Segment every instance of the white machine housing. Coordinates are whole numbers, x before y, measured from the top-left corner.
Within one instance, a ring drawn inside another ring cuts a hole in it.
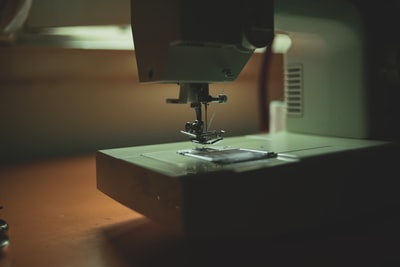
[[[398,138],[400,133],[398,125],[399,113],[394,107],[399,96],[399,42],[392,30],[396,20],[394,14],[400,5],[387,7],[353,1],[320,1],[308,0],[302,1],[282,0],[275,2],[275,30],[288,34],[292,42],[292,46],[285,55],[285,101],[287,109],[286,127],[287,131],[330,136],[369,139],[391,139]]]
[[[305,3],[311,1],[291,1],[290,5],[280,6],[281,1],[276,1],[277,10],[275,16],[276,30],[286,32],[292,40],[292,45],[285,57],[286,62],[285,99],[287,110],[287,130],[291,131],[329,136],[360,138],[368,137],[367,123],[368,119],[366,95],[366,77],[364,57],[364,39],[361,19],[353,6],[341,1],[312,1],[313,5]]]

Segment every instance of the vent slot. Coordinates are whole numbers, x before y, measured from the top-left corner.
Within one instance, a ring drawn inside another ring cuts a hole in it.
[[[297,64],[295,65],[291,65],[286,67],[285,78],[285,95],[286,109],[287,115],[294,116],[303,116],[303,68],[301,64]]]

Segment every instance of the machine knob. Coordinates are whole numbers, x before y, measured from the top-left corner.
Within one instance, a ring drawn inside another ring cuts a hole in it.
[[[222,94],[221,94],[219,95],[218,96],[218,103],[226,103],[228,99],[226,95]]]
[[[0,219],[0,233],[5,233],[8,229],[9,227],[6,221],[2,219]]]

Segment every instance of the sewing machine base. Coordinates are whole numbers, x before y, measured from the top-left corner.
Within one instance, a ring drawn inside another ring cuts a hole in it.
[[[395,167],[397,147],[386,142],[336,138],[295,134],[284,132],[270,135],[265,134],[226,138],[223,142],[224,147],[233,147],[261,151],[274,151],[278,156],[234,163],[223,164],[179,154],[178,151],[189,149],[192,145],[188,142],[132,147],[98,151],[96,160],[97,188],[115,200],[178,233],[190,238],[200,238],[224,236],[243,236],[281,233],[336,222],[394,205],[399,199],[395,186],[398,178],[398,172]]]

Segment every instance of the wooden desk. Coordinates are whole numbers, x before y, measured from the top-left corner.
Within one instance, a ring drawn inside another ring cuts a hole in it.
[[[399,217],[389,218],[384,221],[373,221],[368,225],[352,224],[345,230],[324,231],[318,230],[284,236],[273,236],[243,239],[190,241],[186,241],[111,199],[96,189],[95,159],[93,155],[72,158],[60,159],[2,167],[0,171],[0,204],[4,206],[0,213],[0,217],[6,220],[10,226],[9,232],[10,244],[0,258],[0,267],[65,266],[105,267],[130,266],[362,266],[391,266],[397,260],[400,246],[398,225]]]

